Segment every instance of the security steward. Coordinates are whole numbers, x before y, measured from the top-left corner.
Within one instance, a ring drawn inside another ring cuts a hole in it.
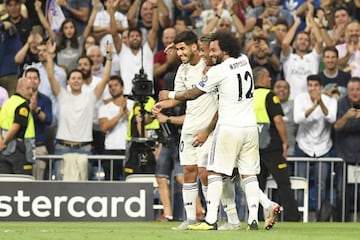
[[[271,173],[278,186],[280,202],[284,209],[284,221],[298,221],[300,216],[298,210],[297,203],[295,199],[294,193],[291,189],[287,164],[287,148],[288,142],[285,124],[282,117],[284,115],[278,98],[271,90],[271,78],[268,70],[263,67],[257,67],[253,69],[253,73],[255,85],[254,98],[254,109],[258,126],[259,134],[260,161],[261,167],[261,172],[258,176],[260,188],[264,191],[266,184],[267,178]]]
[[[33,81],[28,78],[19,78],[17,86],[16,93],[9,98],[4,104],[1,109],[0,114],[0,173],[15,174],[23,174],[32,175],[32,165],[34,161],[34,154],[33,156],[35,131],[33,118],[29,106],[29,101],[33,93]]]

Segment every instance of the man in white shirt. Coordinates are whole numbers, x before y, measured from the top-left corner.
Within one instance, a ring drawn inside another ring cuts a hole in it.
[[[307,52],[310,46],[310,35],[305,32],[300,32],[295,35],[296,32],[296,31],[300,24],[300,18],[296,16],[294,20],[295,22],[293,26],[289,30],[283,40],[282,45],[281,55],[281,59],[280,59],[283,64],[283,69],[285,80],[289,82],[291,93],[290,99],[293,99],[300,93],[306,92],[306,77],[311,74],[317,74],[322,51],[322,37],[317,25],[313,23],[311,26],[314,32],[316,42],[314,47],[310,53]],[[293,44],[295,51],[294,54],[290,45],[294,36],[295,36],[296,37]]]
[[[260,172],[258,133],[253,107],[253,98],[254,84],[252,74],[252,70],[248,58],[244,55],[240,55],[241,48],[237,40],[231,33],[221,32],[217,32],[212,36],[212,40],[210,44],[210,55],[215,65],[203,77],[201,81],[196,83],[194,88],[192,84],[190,89],[176,89],[172,92],[165,91],[161,91],[159,95],[160,100],[172,99],[181,100],[196,99],[206,93],[210,94],[215,91],[219,93],[219,115],[214,132],[207,168],[208,174],[207,212],[205,221],[197,225],[190,225],[187,229],[196,230],[217,230],[217,217],[218,209],[223,188],[223,182],[222,178],[224,175],[231,176],[233,171],[234,166],[238,167],[243,183],[249,209],[248,229],[253,230],[258,230],[259,185],[256,175]],[[160,101],[154,108],[158,110],[165,106]]]
[[[202,96],[198,99],[186,102],[186,107],[185,118],[182,129],[180,143],[180,164],[184,166],[184,174],[183,195],[184,205],[187,217],[187,221],[172,229],[177,230],[186,230],[188,225],[196,223],[196,199],[198,195],[197,178],[198,174],[203,187],[203,192],[206,199],[207,185],[207,179],[206,168],[210,142],[209,137],[202,146],[194,147],[194,137],[200,130],[205,129],[209,126],[217,110],[217,100],[214,94],[209,93]],[[175,79],[175,90],[180,91],[192,88],[195,84],[201,80],[206,63],[199,55],[197,35],[191,31],[185,31],[177,35],[174,41],[177,53],[183,63],[178,69]],[[180,103],[180,101],[174,100],[162,101],[156,104],[160,110],[154,113],[158,113],[162,110],[159,108],[170,108]]]
[[[319,75],[309,75],[307,79],[308,92],[299,94],[294,100],[294,122],[298,124],[299,126],[296,138],[295,156],[300,157],[330,157],[331,151],[333,144],[331,134],[332,124],[336,121],[337,105],[337,100],[321,93],[322,89],[321,80]],[[325,185],[330,173],[329,163],[322,163],[322,175],[321,184],[323,192],[322,193],[322,200],[327,196],[325,190],[328,189]],[[298,175],[302,177],[306,177],[306,163],[298,163]],[[319,172],[310,172],[310,180],[315,177],[315,183],[319,180],[312,174],[316,174]],[[318,164],[316,164],[316,168],[319,168]]]
[[[128,28],[128,24],[126,15],[114,10],[117,6],[113,5],[119,2],[117,0],[114,4],[114,0],[105,0],[104,5],[106,10],[103,10],[97,13],[95,19],[93,28],[94,34],[100,41],[100,47],[103,56],[106,56],[105,48],[107,43],[113,44],[113,38],[111,33],[110,35],[112,25],[110,19],[112,14],[114,14],[116,31],[120,36],[123,31]],[[113,62],[112,71],[119,73],[119,61],[115,46],[112,50],[113,52]]]
[[[346,26],[345,35],[345,43],[337,45],[336,46],[339,53],[339,65],[345,68],[343,69],[350,71],[352,77],[360,77],[360,23],[354,21]]]
[[[202,32],[204,33],[209,21],[215,18],[221,19],[222,18],[232,19],[232,17],[227,9],[224,9],[224,0],[209,0],[211,7],[210,9],[203,10],[200,15],[201,21],[202,26],[196,26],[202,28],[201,31]]]
[[[140,70],[143,66],[144,72],[147,76],[147,80],[153,81],[153,56],[154,56],[153,52],[156,46],[157,40],[157,35],[159,27],[158,15],[158,11],[153,11],[152,18],[152,26],[147,36],[145,43],[143,45],[143,36],[141,30],[138,28],[130,28],[128,31],[128,36],[129,46],[122,43],[122,39],[118,38],[117,36],[113,36],[116,43],[116,47],[119,52],[120,71],[120,75],[124,82],[124,95],[132,95],[132,90],[133,84],[132,80],[134,79],[135,74],[139,74]]]
[[[132,109],[132,101],[128,100],[123,94],[123,90],[124,86],[121,78],[117,76],[112,76],[108,84],[110,95],[111,93],[111,101],[101,106],[99,110],[98,120],[101,131],[106,132],[105,141],[105,154],[110,155],[125,155],[126,145],[126,138],[128,122],[129,109]],[[102,166],[104,167],[105,175],[105,180],[123,180],[123,160],[116,160],[112,162],[106,161],[102,162]],[[112,168],[113,172],[110,172]]]
[[[91,147],[90,145],[93,140],[92,130],[93,128],[93,119],[95,104],[102,95],[107,82],[109,80],[112,58],[111,45],[107,46],[108,53],[105,67],[104,74],[101,80],[96,86],[93,91],[83,91],[82,87],[84,82],[82,71],[75,69],[70,72],[68,78],[68,83],[70,87],[70,91],[68,91],[59,84],[54,74],[53,65],[54,64],[51,55],[55,52],[56,46],[55,44],[48,44],[47,62],[48,62],[46,69],[49,77],[49,83],[53,92],[57,99],[59,104],[58,127],[56,137],[55,154],[62,154],[74,152],[80,153],[91,154]],[[55,164],[56,179],[62,179],[62,175],[60,173],[61,161],[57,161]]]

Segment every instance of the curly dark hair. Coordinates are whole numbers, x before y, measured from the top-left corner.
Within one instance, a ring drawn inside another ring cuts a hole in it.
[[[211,41],[216,41],[216,39],[219,43],[219,46],[221,50],[225,52],[231,57],[232,57],[236,58],[240,56],[242,50],[240,41],[231,33],[223,31],[218,31],[214,33],[211,38]]]

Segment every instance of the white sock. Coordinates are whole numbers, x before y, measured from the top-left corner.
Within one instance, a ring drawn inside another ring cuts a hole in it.
[[[216,222],[217,222],[217,217],[219,205],[223,187],[222,176],[216,175],[209,175],[208,178],[208,184],[207,205],[207,212],[205,220],[209,223],[212,224]]]
[[[248,224],[251,224],[254,220],[258,223],[258,217],[259,197],[259,186],[258,181],[256,176],[250,176],[250,177],[243,179],[244,188],[249,212]]]
[[[259,187],[259,202],[262,206],[265,210],[266,209],[271,206],[272,202]],[[241,185],[240,183],[241,188],[243,191],[244,192],[245,192],[244,187],[243,181],[241,181]]]
[[[264,193],[260,188],[259,190],[259,199],[260,203],[263,207],[265,209],[269,208],[271,206],[272,202]]]
[[[190,220],[195,221],[196,219],[196,199],[198,195],[198,187],[196,182],[194,183],[184,183],[183,186],[182,190],[184,206],[187,218],[187,220]]]
[[[204,196],[205,200],[206,203],[207,199],[208,186],[202,185],[202,192]]]
[[[226,213],[228,222],[232,224],[239,224],[239,220],[236,207],[235,200],[235,192],[234,185],[231,181],[230,177],[225,177],[227,178],[223,178],[223,190],[221,200],[224,210]]]

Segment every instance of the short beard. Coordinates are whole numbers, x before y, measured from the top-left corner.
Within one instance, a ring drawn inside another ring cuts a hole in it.
[[[90,78],[91,76],[91,71],[86,71],[88,72],[82,72],[83,74],[83,79],[85,80]]]

